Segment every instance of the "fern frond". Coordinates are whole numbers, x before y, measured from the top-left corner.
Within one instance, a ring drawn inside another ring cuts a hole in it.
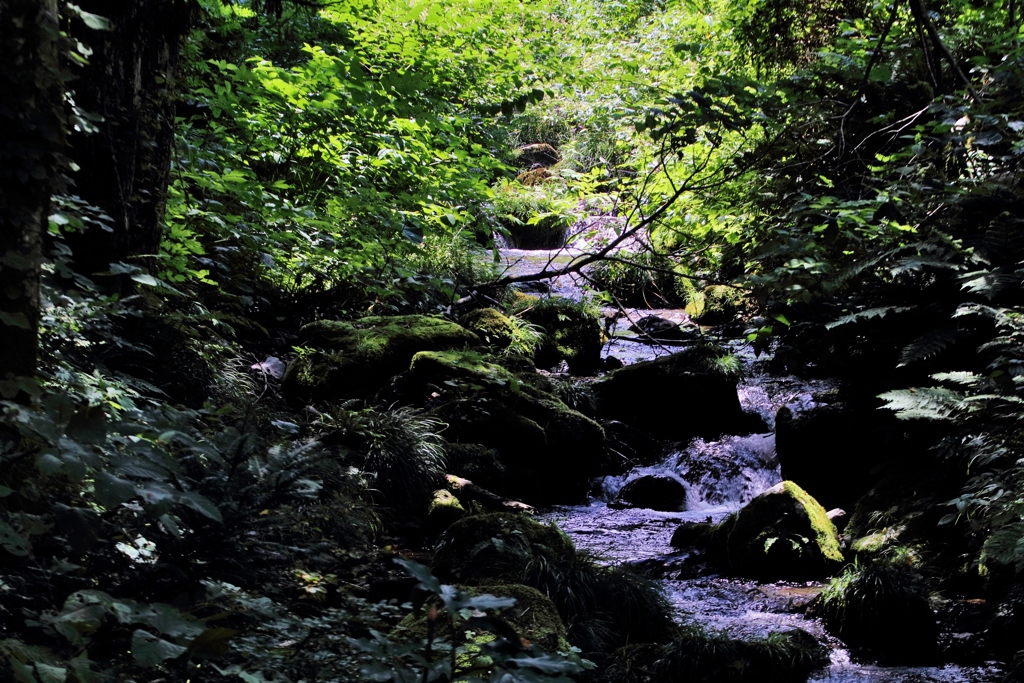
[[[903,348],[900,355],[899,367],[933,357],[944,351],[955,342],[958,334],[955,328],[940,328],[926,333]]]
[[[1024,522],[1015,522],[1002,527],[993,532],[986,540],[983,546],[983,556],[1000,564],[1015,566],[1018,572],[1024,570]]]
[[[969,387],[980,387],[983,383],[987,386],[989,382],[988,378],[982,375],[976,373],[964,371],[953,371],[955,372],[937,373],[930,376],[939,382],[949,382]]]
[[[944,388],[934,387],[924,387],[890,391],[882,394],[877,397],[886,402],[884,408],[895,411],[897,418],[906,420],[915,419],[944,420],[949,419],[960,410],[964,408],[964,398],[961,394]]]
[[[988,318],[994,321],[998,326],[1003,327],[1011,326],[1015,323],[1014,312],[1005,308],[997,308],[981,304],[972,303],[959,306],[956,311],[952,314],[953,318],[971,315],[977,315]]]
[[[901,306],[885,306],[866,309],[843,316],[825,325],[826,329],[830,330],[839,326],[855,322],[877,318],[882,318],[891,313],[899,313],[911,310],[915,307]]]
[[[967,273],[962,276],[962,289],[975,294],[979,294],[989,299],[1008,289],[1020,287],[1022,279],[1020,273],[1011,273],[996,271],[984,270]]]
[[[902,258],[897,264],[890,268],[891,274],[895,276],[907,272],[917,272],[929,268],[953,270],[960,270],[963,266],[959,264],[943,259],[928,258],[920,255],[914,255]]]

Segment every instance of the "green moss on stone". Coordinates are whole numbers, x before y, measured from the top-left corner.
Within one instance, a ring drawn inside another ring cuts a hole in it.
[[[747,306],[747,295],[745,291],[739,288],[726,285],[712,285],[698,292],[690,292],[689,301],[685,308],[686,313],[696,322],[706,325],[717,325],[727,322],[741,312]]]
[[[460,324],[478,335],[485,343],[493,345],[498,350],[505,350],[513,340],[515,332],[512,320],[496,309],[490,308],[482,308],[469,312],[460,319]]]
[[[840,548],[837,530],[822,506],[794,482],[784,481],[751,500],[746,506],[723,521],[715,535],[716,550],[731,570],[740,575],[763,579],[791,579],[796,580],[827,575],[840,566],[844,559]]]
[[[289,366],[282,386],[287,397],[302,400],[347,398],[366,395],[376,389],[390,377],[407,369],[411,359],[417,352],[462,348],[479,343],[479,338],[469,330],[445,319],[421,315],[369,317],[352,322],[338,321],[320,321],[304,326],[299,333],[299,344],[309,349]]]

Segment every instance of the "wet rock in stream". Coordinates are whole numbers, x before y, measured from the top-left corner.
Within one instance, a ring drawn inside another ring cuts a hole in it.
[[[695,436],[715,436],[725,433],[748,433],[749,417],[742,411],[737,392],[737,378],[721,360],[729,354],[721,347],[701,345],[664,357],[627,366],[613,372],[592,385],[598,397],[601,417],[623,421],[660,437],[678,439]]]
[[[687,490],[683,483],[672,477],[664,475],[647,475],[631,481],[625,485],[619,495],[619,500],[634,506],[656,510],[667,511],[678,511],[685,507],[687,496]]]

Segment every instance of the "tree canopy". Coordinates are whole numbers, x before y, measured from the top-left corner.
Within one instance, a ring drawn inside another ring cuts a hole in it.
[[[442,485],[436,450],[441,418],[390,410],[387,393],[298,406],[278,392],[286,362],[318,362],[315,322],[331,321],[330,334],[370,345],[364,317],[429,314],[460,320],[473,309],[497,306],[506,326],[474,329],[509,356],[542,353],[593,370],[543,329],[561,323],[584,335],[598,306],[700,310],[715,297],[728,299],[732,318],[723,333],[746,340],[788,372],[843,378],[866,401],[896,414],[953,484],[941,521],[958,535],[959,562],[1012,585],[1024,568],[1024,472],[1021,457],[1024,243],[1024,32],[1017,0],[828,0],[78,0],[0,0],[0,277],[0,678],[34,683],[105,680],[156,666],[171,678],[272,680],[254,623],[324,630],[330,617],[298,609],[283,617],[256,586],[272,571],[245,576],[245,553],[257,555],[292,590],[340,610],[339,584],[366,576],[319,573],[303,565],[326,536],[340,565],[405,527],[380,493],[418,500],[431,492],[395,484],[402,476]],[[521,392],[555,413],[510,369],[486,359],[459,357],[457,385]],[[587,289],[583,304],[535,303],[511,286],[571,274]],[[509,272],[499,251],[529,243],[565,250],[532,273]],[[385,474],[392,443],[416,443],[416,468]],[[523,666],[538,676],[580,673],[584,664],[554,657]],[[489,598],[446,592],[449,609],[491,609]],[[393,617],[386,607],[366,607],[359,638]],[[417,582],[442,590],[426,569],[407,565]]]

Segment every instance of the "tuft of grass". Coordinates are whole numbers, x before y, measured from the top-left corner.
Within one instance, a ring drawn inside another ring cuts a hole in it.
[[[445,454],[439,432],[442,425],[438,420],[422,416],[412,409],[403,408],[383,413],[370,412],[357,428],[365,443],[364,471],[373,474],[373,486],[380,492],[386,507],[404,511],[425,509],[432,492],[443,485],[446,466]]]

